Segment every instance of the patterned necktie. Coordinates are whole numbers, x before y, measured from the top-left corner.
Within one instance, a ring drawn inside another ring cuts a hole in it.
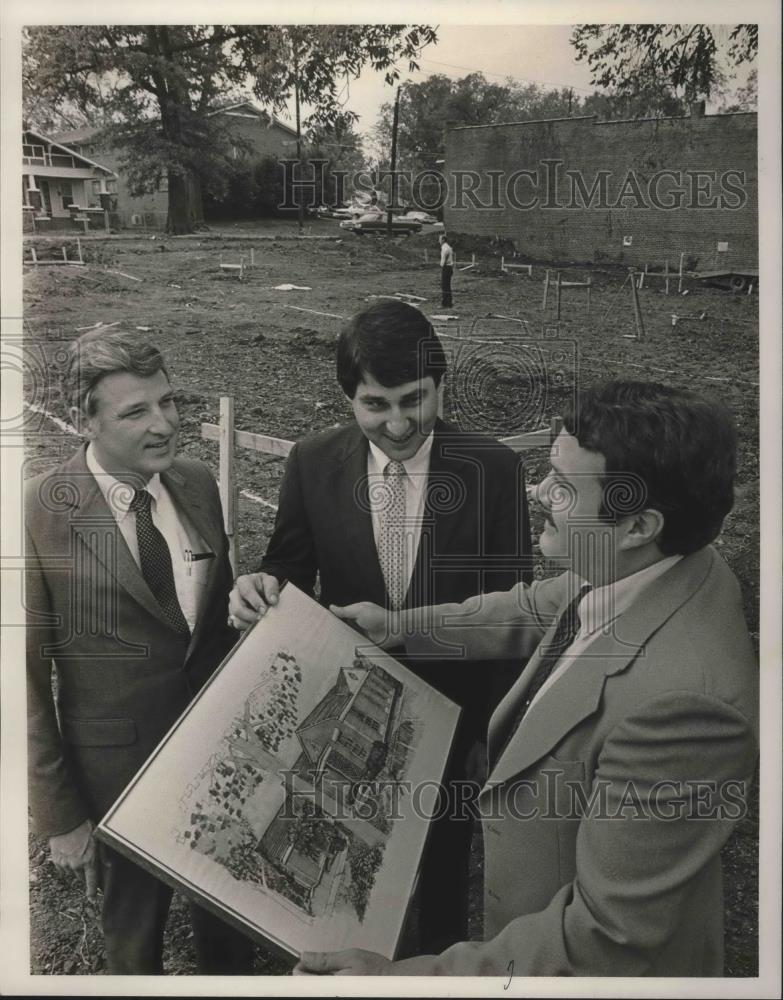
[[[518,728],[533,700],[544,684],[563,655],[575,639],[581,626],[578,610],[578,606],[583,597],[593,588],[587,583],[580,590],[561,615],[552,638],[546,645],[541,647],[542,654],[535,672],[527,689],[525,696],[508,731],[502,748],[496,757],[499,758],[505,750],[511,738]]]
[[[190,631],[177,597],[170,551],[165,538],[153,522],[151,514],[151,494],[146,490],[135,490],[129,509],[136,514],[136,531],[142,575],[157,600],[166,618],[176,631],[189,636]]]
[[[404,577],[405,553],[405,521],[406,513],[405,468],[400,461],[389,461],[384,470],[384,490],[378,546],[379,560],[392,609],[397,610],[401,608],[405,599],[406,589]]]

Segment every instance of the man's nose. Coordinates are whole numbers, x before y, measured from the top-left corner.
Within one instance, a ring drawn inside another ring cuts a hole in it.
[[[395,436],[400,436],[409,430],[409,418],[401,412],[397,411],[389,416],[387,423],[387,429],[389,433]]]
[[[156,409],[152,414],[149,430],[154,433],[164,435],[170,434],[176,427],[177,422],[176,417],[169,414],[160,409]]]

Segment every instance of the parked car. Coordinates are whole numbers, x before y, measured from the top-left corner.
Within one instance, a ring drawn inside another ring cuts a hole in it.
[[[388,231],[387,219],[383,214],[367,213],[357,219],[341,221],[340,227],[360,235],[367,233],[376,233],[383,234]],[[421,231],[422,225],[419,221],[397,217],[392,219],[391,227],[393,234],[410,235]]]
[[[418,210],[408,210],[399,218],[407,220],[417,221],[425,225],[433,225],[438,223],[438,219],[434,216],[424,211]]]

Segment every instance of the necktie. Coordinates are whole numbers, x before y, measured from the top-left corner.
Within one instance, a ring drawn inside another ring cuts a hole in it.
[[[170,551],[165,538],[153,522],[151,514],[151,494],[146,490],[135,490],[129,509],[136,514],[136,531],[142,574],[150,589],[157,600],[166,618],[175,630],[189,636],[190,631],[177,597]]]
[[[392,609],[397,610],[401,608],[404,602],[406,591],[404,576],[405,554],[405,518],[406,514],[405,471],[403,464],[398,461],[389,461],[384,470],[384,489],[378,547],[379,559]]]
[[[542,648],[542,654],[535,672],[526,691],[525,698],[521,704],[513,721],[507,732],[504,744],[497,756],[501,756],[511,738],[518,728],[533,700],[550,675],[562,656],[574,640],[579,631],[581,624],[578,612],[578,606],[583,597],[592,589],[589,584],[583,586],[561,615],[551,640]]]

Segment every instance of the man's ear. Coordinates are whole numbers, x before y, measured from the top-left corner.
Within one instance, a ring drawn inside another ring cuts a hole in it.
[[[622,536],[619,540],[620,549],[625,551],[640,548],[652,543],[657,542],[663,529],[664,517],[657,509],[647,508],[624,519]]]
[[[85,438],[91,438],[90,427],[90,419],[78,406],[72,406],[69,410],[69,414],[71,422],[78,433]]]

